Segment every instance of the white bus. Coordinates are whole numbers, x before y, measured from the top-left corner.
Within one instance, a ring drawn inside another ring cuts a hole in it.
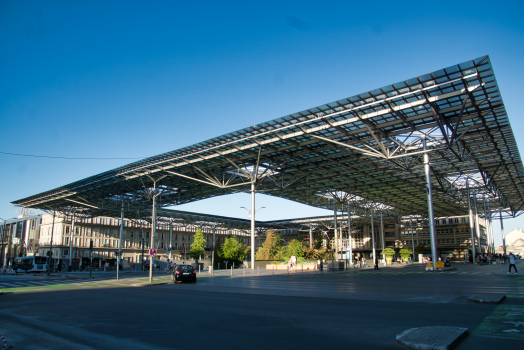
[[[14,268],[15,273],[34,272],[47,272],[47,258],[40,256],[29,256],[27,257],[18,257],[14,259],[13,270]]]

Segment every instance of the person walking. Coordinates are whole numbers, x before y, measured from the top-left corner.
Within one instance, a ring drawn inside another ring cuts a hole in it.
[[[516,268],[516,260],[514,255],[512,254],[514,253],[510,253],[509,257],[509,261],[510,265],[509,266],[509,270],[507,274],[511,274],[511,267],[513,267],[515,271],[515,275],[518,275],[518,272]]]

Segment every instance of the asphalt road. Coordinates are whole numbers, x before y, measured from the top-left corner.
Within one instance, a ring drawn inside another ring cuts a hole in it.
[[[106,349],[114,346],[129,349],[312,349],[319,348],[379,349],[398,348],[395,342],[396,335],[409,328],[428,326],[449,326],[466,327],[472,332],[496,313],[497,306],[476,304],[467,301],[467,296],[476,293],[505,293],[509,296],[503,303],[514,308],[524,308],[524,299],[520,298],[520,277],[504,275],[506,267],[460,267],[455,274],[437,273],[421,273],[421,268],[382,269],[378,275],[369,270],[335,274],[273,275],[257,277],[201,276],[196,284],[188,283],[170,284],[137,288],[128,285],[137,279],[130,275],[118,282],[110,280],[87,282],[61,289],[41,291],[8,288],[0,298],[0,333],[6,336],[7,344],[19,349]],[[524,348],[524,338],[516,331],[503,336],[470,334],[457,349]],[[156,280],[169,280],[160,273]],[[31,281],[29,276],[19,277]]]

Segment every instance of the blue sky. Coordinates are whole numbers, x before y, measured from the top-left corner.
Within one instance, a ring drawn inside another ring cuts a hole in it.
[[[383,2],[312,1],[208,2],[157,1],[153,2],[129,1],[4,1],[0,2],[0,113],[1,123],[0,152],[71,157],[133,158],[150,156],[169,151],[238,129],[426,73],[484,55],[489,53],[520,150],[524,150],[519,132],[524,126],[520,113],[524,27],[522,2],[440,1],[433,4],[419,1]],[[19,157],[0,154],[1,171],[0,218],[10,218],[17,214],[8,202],[44,191],[126,164],[132,160],[65,160]],[[249,206],[249,196],[241,194],[184,205],[178,209],[241,217],[248,217],[242,206]],[[256,206],[266,206],[256,217],[263,220],[322,214],[329,212],[259,195]],[[506,231],[524,226],[523,219],[506,220]]]

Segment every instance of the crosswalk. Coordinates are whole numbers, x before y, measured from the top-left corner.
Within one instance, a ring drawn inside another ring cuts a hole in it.
[[[0,289],[18,288],[31,287],[37,287],[46,286],[67,284],[72,285],[80,285],[88,283],[97,282],[105,280],[108,280],[108,278],[101,278],[81,279],[75,278],[77,279],[54,279],[38,281],[33,280],[27,281],[4,281],[0,282]]]

